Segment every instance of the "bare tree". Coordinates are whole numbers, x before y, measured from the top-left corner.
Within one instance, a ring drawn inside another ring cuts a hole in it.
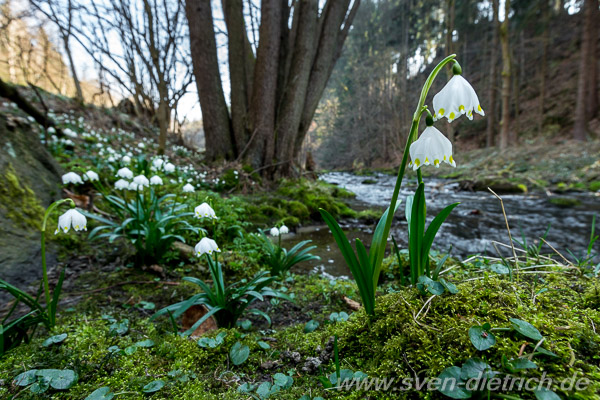
[[[500,149],[505,149],[508,145],[510,134],[510,97],[511,75],[511,55],[509,39],[510,32],[509,28],[510,0],[505,0],[504,15],[504,20],[500,26],[500,39],[502,51],[502,55],[503,67],[502,72],[501,109],[502,109],[500,126],[499,145]]]
[[[231,113],[228,109],[219,72],[214,19],[210,0],[186,0],[186,12],[190,28],[190,38],[193,63],[203,116],[208,160],[242,158],[269,177],[291,175],[302,162],[298,158],[316,109],[358,8],[360,0],[328,0],[319,8],[319,0],[296,0],[291,2],[276,0],[262,0],[260,7],[260,25],[258,29],[258,45],[249,41],[246,21],[251,20],[250,34],[254,32],[254,4],[248,0],[249,18],[245,18],[243,0],[222,0],[227,33],[229,79],[231,84]]]
[[[192,81],[192,72],[188,62],[189,58],[187,42],[188,34],[183,3],[177,0],[108,0],[102,3],[92,2],[86,9],[77,32],[77,39],[101,68],[102,75],[111,77],[133,100],[138,115],[150,115],[159,126],[159,152],[164,152],[167,135],[174,109]]]
[[[40,12],[53,23],[58,29],[59,34],[62,41],[65,53],[68,59],[72,77],[76,90],[76,98],[82,105],[84,100],[81,85],[77,75],[70,44],[70,40],[74,30],[73,17],[76,11],[76,6],[72,0],[30,0],[31,5]]]

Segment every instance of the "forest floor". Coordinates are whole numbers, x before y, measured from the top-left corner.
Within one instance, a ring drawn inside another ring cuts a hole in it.
[[[208,329],[201,338],[181,335],[197,317],[193,314],[172,320],[165,316],[150,320],[157,310],[202,292],[199,286],[182,278],[188,276],[215,285],[205,260],[190,257],[191,247],[170,248],[157,263],[136,263],[136,247],[126,238],[90,240],[85,232],[53,235],[57,221],[54,215],[47,233],[58,262],[50,271],[50,287],[55,288],[61,269],[66,273],[56,326],[49,331],[40,327],[32,339],[0,355],[0,398],[12,399],[278,399],[301,400],[332,399],[492,398],[553,400],[559,398],[600,399],[600,285],[597,280],[600,266],[591,254],[573,264],[556,253],[542,254],[534,248],[515,249],[515,258],[474,257],[461,261],[431,257],[432,271],[440,264],[440,276],[452,284],[445,290],[434,292],[401,285],[410,267],[406,250],[385,259],[378,288],[375,316],[366,316],[357,287],[353,280],[328,278],[320,274],[300,274],[295,268],[270,282],[273,289],[288,296],[287,300],[270,297],[253,301],[252,306],[270,317],[270,323],[259,315],[245,313],[232,328]],[[204,166],[195,151],[171,144],[166,152],[176,171],[152,170],[156,148],[152,138],[155,133],[134,120],[107,110],[72,111],[60,98],[51,106],[62,127],[74,132],[66,138],[45,137],[39,129],[7,104],[0,113],[25,134],[39,133],[65,172],[95,170],[112,195],[133,197],[113,189],[117,170],[127,165],[137,173],[160,175],[164,184],[153,189],[160,194],[171,194],[189,210],[206,200],[220,217],[213,223],[187,218],[218,242],[225,283],[240,287],[258,273],[269,270],[268,247],[255,233],[284,223],[292,229],[320,219],[319,208],[326,208],[336,219],[372,217],[371,212],[358,212],[350,207],[351,192],[312,180],[288,180],[268,189],[256,174],[242,165]],[[563,182],[566,190],[594,190],[591,183],[598,180],[598,142],[586,146],[570,143],[537,149],[540,153],[513,151],[508,159],[490,150],[466,154],[451,179],[467,180],[475,168],[484,179],[518,177],[516,184],[536,188],[525,175],[539,182],[539,188],[559,188]],[[66,185],[63,192],[91,214],[119,219],[90,182],[78,186]],[[478,377],[517,380],[517,386],[492,390],[479,380],[477,387],[436,390],[439,376],[465,383]],[[333,388],[338,377],[356,379],[354,387]],[[518,380],[539,383],[545,376],[552,379],[551,385],[519,387]],[[187,232],[181,236],[192,247],[200,238],[199,233]],[[48,370],[62,370],[61,378],[45,379]],[[39,282],[33,278],[28,292],[34,293]],[[194,193],[182,191],[187,183],[194,185]],[[100,225],[89,218],[89,231]],[[549,169],[555,169],[559,180],[553,180]]]

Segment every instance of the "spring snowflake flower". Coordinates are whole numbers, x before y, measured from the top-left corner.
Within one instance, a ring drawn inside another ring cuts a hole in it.
[[[75,184],[82,184],[83,182],[80,176],[74,172],[70,172],[68,173],[63,175],[62,177],[62,181],[65,185],[70,183]]]
[[[141,142],[140,141],[137,145],[138,148],[143,149],[145,148],[145,144]]]
[[[195,211],[195,217],[200,218],[218,219],[218,218],[215,213],[211,206],[206,203],[202,203],[202,204],[196,207],[194,211]]]
[[[148,179],[143,175],[139,175],[134,178],[133,179],[133,184],[134,182],[137,186],[137,188],[138,190],[145,186],[148,187],[150,183]]]
[[[182,187],[184,188],[182,189],[184,193],[190,193],[195,191],[195,190],[194,186],[189,183]]]
[[[153,185],[162,185],[163,183],[162,179],[159,176],[155,175],[154,176],[150,178],[150,184]]]
[[[117,172],[117,177],[123,178],[126,179],[133,179],[133,172],[128,168],[125,167],[120,169]]]
[[[286,225],[282,225],[279,229],[279,232],[281,235],[289,233],[289,229]]]
[[[483,116],[485,115],[475,91],[468,81],[462,77],[462,70],[459,65],[455,63],[452,70],[454,75],[447,83],[441,91],[434,96],[433,101],[433,107],[435,111],[435,120],[446,117],[450,123],[464,113],[471,121],[473,118],[473,112],[476,112]]]
[[[280,232],[278,228],[277,227],[273,227],[270,231],[270,235],[275,237],[280,235]]]
[[[137,191],[141,188],[140,187],[136,182],[132,182],[128,184],[128,188],[126,189],[133,191]]]
[[[128,189],[129,185],[129,182],[123,179],[119,179],[116,183],[115,181],[115,189],[119,190],[123,190]]]
[[[63,134],[72,138],[77,138],[78,136],[78,134],[69,128],[65,128],[63,131]]]
[[[160,158],[157,158],[152,161],[152,165],[153,169],[158,170],[160,170],[164,163],[164,160]]]
[[[83,176],[85,180],[94,181],[98,181],[99,179],[99,177],[97,173],[93,171],[89,170]]]
[[[209,238],[204,237],[206,238],[202,238],[200,242],[196,244],[195,249],[195,254],[199,257],[204,254],[211,254],[214,252],[221,252],[221,251],[215,241]]]
[[[79,212],[74,208],[72,208],[59,217],[58,224],[55,234],[57,234],[61,231],[67,233],[71,227],[76,231],[87,230],[87,222],[86,217]]]
[[[128,164],[132,161],[131,160],[130,156],[126,155],[122,157],[121,160],[124,164]]]
[[[170,173],[175,171],[175,165],[169,162],[165,164],[164,163],[164,168],[165,172]]]
[[[438,168],[441,161],[445,162],[455,167],[456,164],[452,156],[452,144],[438,129],[430,125],[423,132],[418,139],[412,143],[409,150],[411,159],[411,165],[415,171],[423,165],[434,165]]]

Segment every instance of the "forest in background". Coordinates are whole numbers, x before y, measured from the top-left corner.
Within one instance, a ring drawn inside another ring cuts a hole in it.
[[[470,123],[464,119],[450,124],[440,121],[437,125],[461,151],[492,146],[505,147],[575,138],[575,121],[584,122],[577,128],[585,131],[583,138],[597,138],[600,131],[598,116],[597,64],[598,24],[600,20],[597,1],[587,1],[589,8],[585,9],[583,1],[530,0],[509,2],[508,22],[494,14],[495,7],[503,17],[505,10],[497,9],[506,5],[497,1],[449,0],[443,1],[421,0],[384,0],[362,2],[342,55],[334,71],[317,113],[310,145],[319,167],[331,169],[382,167],[398,165],[422,84],[433,66],[447,54],[456,53],[463,68],[465,78],[473,84],[486,115]],[[501,143],[503,117],[508,119],[505,143]],[[444,84],[444,78],[438,79],[430,93],[436,94]],[[503,89],[507,97],[508,113],[503,115]],[[584,117],[577,108],[578,102],[585,104]],[[582,100],[578,99],[581,84],[586,91]],[[505,41],[508,51],[504,56],[501,44]],[[504,28],[508,34],[502,37]]]
[[[597,0],[366,0],[349,2],[335,11],[336,21],[326,20],[331,2],[316,7],[310,2],[289,2],[278,17],[261,11],[256,1],[209,2],[191,1],[186,14],[184,1],[106,1],[90,4],[69,0],[32,1],[25,10],[6,0],[0,6],[0,79],[23,85],[32,85],[88,103],[112,107],[144,117],[159,129],[159,147],[163,148],[167,135],[182,132],[181,125],[203,117],[207,160],[244,161],[270,177],[298,174],[313,157],[319,169],[377,168],[398,164],[421,86],[433,66],[447,54],[456,53],[468,80],[474,85],[487,117],[477,117],[475,123],[437,123],[459,150],[495,146],[499,148],[573,138],[581,140],[598,138],[598,21],[600,17]],[[179,101],[197,85],[203,114],[178,116]],[[263,45],[272,54],[259,56],[260,30],[273,18],[285,21],[279,40],[273,32],[264,33]],[[80,54],[73,54],[74,45],[84,49],[90,62],[84,80],[78,76]],[[191,43],[187,20],[206,19],[208,29],[192,32],[195,38]],[[191,9],[204,3],[212,4],[212,12],[205,15]],[[279,65],[269,65],[266,61],[279,51]],[[336,43],[327,43],[328,32],[338,32]],[[445,77],[436,81],[432,94],[442,88]]]

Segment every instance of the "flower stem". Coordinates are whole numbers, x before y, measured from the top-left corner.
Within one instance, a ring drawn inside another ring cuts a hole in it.
[[[399,169],[393,193],[384,227],[384,232],[380,243],[375,244],[378,248],[378,258],[374,260],[373,271],[373,281],[374,289],[377,288],[378,279],[387,241],[391,227],[400,189],[407,164],[410,146],[413,141],[417,139],[419,122],[422,114],[426,109],[425,102],[428,92],[432,85],[435,78],[442,68],[449,62],[453,62],[456,55],[452,54],[443,59],[431,72],[422,89],[418,105],[415,111]],[[422,182],[422,178],[419,169],[418,171],[419,182]]]
[[[69,198],[65,199],[59,200],[53,203],[47,208],[45,212],[41,230],[41,255],[43,278],[43,282],[45,294],[46,302],[46,307],[49,308],[51,300],[49,286],[47,271],[45,237],[47,221],[52,211],[58,206],[63,203],[67,202],[71,202],[72,207],[75,207],[75,204],[73,200]],[[50,322],[53,326],[54,322],[52,317]]]

